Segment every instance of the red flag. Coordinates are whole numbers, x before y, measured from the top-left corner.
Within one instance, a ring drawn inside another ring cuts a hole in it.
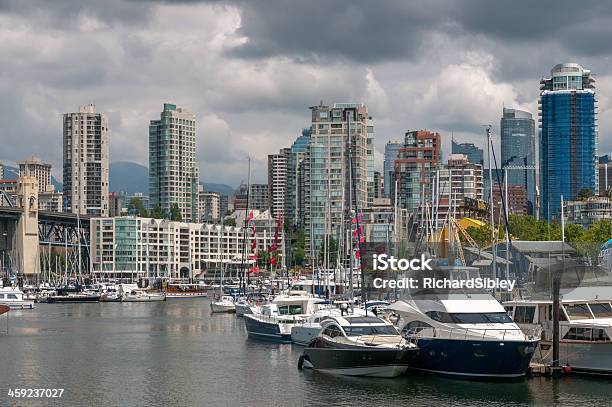
[[[275,264],[276,266],[277,261],[275,257],[272,257],[270,261],[270,264],[274,266]]]
[[[247,225],[253,220],[254,216],[254,214],[252,210],[251,210],[248,216],[247,221]]]

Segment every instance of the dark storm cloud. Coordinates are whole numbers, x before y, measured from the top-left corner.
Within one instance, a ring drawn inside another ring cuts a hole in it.
[[[279,55],[287,55],[300,58],[330,57],[335,58],[342,57],[363,62],[374,62],[391,59],[414,57],[420,48],[424,37],[429,30],[443,23],[444,15],[441,11],[439,5],[426,1],[354,1],[346,2],[321,0],[292,2],[276,1],[246,2],[242,3],[242,27],[239,32],[250,40],[246,44],[234,50],[235,55],[246,57],[265,57]]]
[[[462,141],[482,140],[480,123],[498,123],[502,104],[529,109],[536,115],[539,80],[558,62],[575,61],[592,70],[598,81],[602,152],[612,148],[605,136],[612,115],[606,95],[612,93],[612,41],[612,3],[591,1],[375,0],[0,0],[0,95],[0,145],[0,160],[13,161],[35,153],[61,167],[61,113],[92,101],[110,117],[112,161],[131,160],[146,164],[146,137],[148,120],[157,116],[162,102],[169,101],[192,110],[198,116],[199,156],[202,172],[225,178],[217,181],[239,182],[232,163],[249,153],[265,164],[265,155],[288,145],[309,120],[308,107],[322,99],[328,103],[348,101],[366,102],[376,121],[376,148],[381,152],[387,139],[399,138],[409,127],[461,133]]]
[[[454,18],[467,33],[481,34],[503,42],[541,43],[547,41],[556,42],[577,55],[593,55],[604,50],[609,52],[612,48],[610,40],[610,19],[612,15],[612,3],[603,1],[587,0],[578,2],[572,1],[546,0],[536,1],[526,0],[504,1],[471,0],[455,2],[450,11]]]

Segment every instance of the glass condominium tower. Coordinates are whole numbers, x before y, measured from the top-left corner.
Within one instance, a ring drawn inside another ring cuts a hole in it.
[[[331,106],[321,104],[310,108],[312,115],[311,136],[309,150],[309,192],[305,209],[306,249],[307,256],[316,256],[326,234],[338,241],[347,239],[343,232],[347,231],[350,224],[351,212],[357,206],[359,212],[367,207],[372,195],[369,190],[373,187],[373,144],[374,130],[372,120],[365,105],[358,103],[337,103]],[[352,180],[352,189],[348,180]]]
[[[590,71],[575,63],[563,63],[555,66],[551,71],[551,77],[541,79],[540,94],[540,182],[542,193],[541,212],[543,219],[554,219],[559,215],[561,194],[565,201],[576,199],[579,192],[583,189],[589,189],[596,193],[598,189],[597,169],[598,139],[596,116],[596,103],[595,82]]]
[[[511,109],[503,108],[502,118],[500,122],[501,138],[501,163],[502,167],[507,167],[508,185],[520,185],[524,187],[528,198],[528,214],[533,215],[536,199],[536,187],[535,183],[536,179],[535,162],[536,158],[535,139],[535,122],[532,117],[531,113],[516,109]]]
[[[196,149],[195,140],[195,118],[194,114],[173,104],[165,104],[159,120],[151,120],[149,127],[149,185],[150,203],[152,208],[159,206],[163,214],[169,214],[173,205],[177,204],[183,221],[197,222],[198,208],[198,173],[195,154]]]

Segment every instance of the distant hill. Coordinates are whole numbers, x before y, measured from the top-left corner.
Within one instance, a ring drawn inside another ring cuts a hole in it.
[[[132,162],[111,162],[109,169],[109,191],[114,192],[125,192],[131,195],[139,192],[148,195],[148,168],[142,165]]]
[[[9,166],[4,165],[4,179],[15,179],[15,180],[19,178],[19,169],[15,167]],[[62,183],[57,180],[52,175],[51,180],[52,183],[55,187],[56,191],[62,191],[63,186]]]
[[[217,192],[222,195],[226,195],[230,196],[235,194],[235,188],[225,184],[206,182],[202,182],[205,191],[213,192]]]
[[[109,170],[109,191],[114,192],[124,192],[131,195],[139,192],[148,195],[148,167],[132,162],[111,162]],[[224,195],[233,195],[235,192],[235,188],[226,184],[209,182],[202,182],[205,191],[217,192]],[[17,179],[19,174],[18,168],[4,165],[4,179]],[[62,183],[52,177],[52,182],[55,186],[56,190],[62,191]]]

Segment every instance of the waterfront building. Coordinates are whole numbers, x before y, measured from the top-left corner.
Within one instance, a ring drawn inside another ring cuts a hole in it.
[[[55,212],[64,212],[63,193],[60,191],[51,190],[46,192],[40,192],[38,195],[38,207],[40,211]]]
[[[426,202],[431,202],[432,192],[432,177],[441,162],[441,137],[439,133],[420,130],[406,132],[403,146],[398,153],[398,157],[395,162],[395,169],[393,183],[390,196],[395,196],[395,180],[398,184],[398,206],[412,213]]]
[[[229,196],[227,195],[220,195],[219,200],[219,205],[220,219],[223,219],[230,209],[229,202]]]
[[[398,153],[403,144],[402,142],[396,141],[388,141],[385,146],[383,169],[383,180],[384,196],[392,199],[394,198],[390,196],[391,186],[393,182],[393,175],[395,171],[395,161],[398,157]]]
[[[607,197],[595,196],[584,200],[564,201],[564,211],[565,221],[568,223],[578,224],[586,228],[590,227],[595,221],[612,219],[612,200]]]
[[[154,209],[157,205],[163,213],[170,213],[172,207],[176,204],[184,221],[197,221],[198,211],[198,171],[196,157],[196,119],[194,114],[173,104],[165,103],[159,120],[151,120],[149,127],[149,190],[151,205]]]
[[[245,234],[241,228],[210,224],[181,222],[128,216],[111,218],[92,218],[90,230],[91,250],[91,262],[94,276],[110,278],[129,278],[158,276],[176,278],[194,278],[209,270],[219,270],[223,264],[228,273],[237,270],[242,262],[248,264],[250,251],[242,250],[245,243],[250,250],[253,237],[251,230]],[[258,252],[267,250],[274,241],[275,228],[257,227],[255,237]]]
[[[125,196],[124,196],[117,192],[109,192],[109,217],[113,217],[122,216],[123,209],[126,205]]]
[[[63,114],[63,194],[64,206],[68,212],[93,215],[94,216],[108,216],[109,172],[109,136],[108,121],[105,114],[96,112],[94,104],[79,107],[79,112]]]
[[[248,200],[248,185],[242,182],[237,189],[233,201],[233,207],[234,211],[244,211],[249,203]]]
[[[284,214],[287,182],[287,172],[288,160],[291,152],[291,148],[282,148],[278,154],[272,154],[268,155],[268,182],[269,206],[273,217],[276,218]]]
[[[451,206],[451,212],[453,208],[461,210],[466,198],[477,200],[483,200],[484,194],[484,182],[482,165],[470,163],[467,155],[463,154],[451,154],[448,159],[447,164],[440,168],[439,173],[439,196],[447,199]]]
[[[535,166],[536,158],[535,135],[535,122],[532,117],[531,113],[516,109],[511,109],[503,108],[503,113],[500,123],[501,145],[501,168],[507,168],[508,185],[522,185],[527,192],[528,202],[528,214],[534,215],[536,200],[536,173]]]
[[[307,169],[309,163],[308,156],[308,151],[311,139],[311,133],[310,128],[302,129],[302,134],[294,141],[291,147],[287,162],[287,180],[285,192],[285,221],[296,227],[303,225],[304,221],[304,205],[306,201],[305,196],[308,191],[305,187],[308,183],[309,169]]]
[[[249,188],[246,184],[242,183],[237,190],[234,201],[234,211],[243,211],[248,208],[249,209],[264,211],[269,209],[269,203],[268,184],[251,184]],[[246,194],[249,189],[250,193]]]
[[[221,218],[220,205],[220,194],[217,192],[207,192],[203,190],[199,192],[199,216],[200,222],[215,223],[219,222]]]
[[[0,163],[0,180],[4,179],[4,167],[2,163]]]
[[[378,171],[374,171],[374,179],[372,191],[373,191],[373,197],[374,199],[383,198],[383,183],[382,174]]]
[[[600,163],[598,165],[598,170],[599,194],[603,196],[609,193],[612,188],[612,162],[606,161],[602,163],[600,159]]]
[[[40,211],[63,212],[63,193],[59,191],[55,191],[55,188],[51,181],[51,164],[43,163],[40,158],[33,156],[25,160],[18,162],[20,177],[34,177],[38,185],[38,207]]]
[[[528,215],[529,204],[527,191],[524,185],[508,185],[508,215]],[[500,189],[500,184],[495,183],[493,187],[494,215],[495,221],[501,224],[504,222],[503,212],[505,203],[504,200],[505,190],[505,186],[503,183]]]
[[[598,192],[598,174],[597,170],[598,138],[596,114],[597,109],[595,87],[595,81],[590,71],[575,63],[563,63],[555,66],[551,71],[551,76],[541,80],[539,105],[540,113],[540,164],[541,212],[544,219],[551,219],[557,217],[559,212],[561,194],[567,201],[576,199],[581,189],[589,189],[596,193]]]
[[[32,156],[25,160],[20,161],[17,163],[19,167],[19,177],[28,176],[36,178],[38,185],[38,189],[39,193],[44,192],[52,191],[55,189],[51,181],[51,164],[43,163],[40,158]]]
[[[391,203],[390,198],[375,198],[371,207],[364,209],[362,213],[362,219],[365,241],[369,243],[388,243],[394,241],[395,213],[395,209]]]
[[[355,205],[360,210],[366,209],[373,198],[369,190],[373,185],[373,144],[374,128],[366,106],[358,103],[338,103],[331,106],[321,104],[311,107],[312,121],[311,143],[309,150],[309,195],[305,204],[306,254],[308,258],[318,252],[326,234],[336,239],[343,238],[341,232],[345,226],[350,225],[351,213]],[[352,203],[349,197],[349,190],[353,198]],[[352,189],[348,181],[352,180]]]
[[[249,205],[249,209],[254,209],[262,211],[268,210],[270,207],[269,202],[270,204],[268,184],[251,184],[250,187]]]
[[[483,156],[483,149],[476,146],[472,143],[458,143],[452,138],[451,153],[454,154],[463,154],[467,156],[469,162],[473,164],[484,165]]]

